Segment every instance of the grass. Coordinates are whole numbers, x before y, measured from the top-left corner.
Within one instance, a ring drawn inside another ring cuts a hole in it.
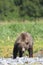
[[[13,50],[14,43],[16,39],[21,32],[27,32],[31,33],[32,36],[34,40],[34,44],[33,49],[34,49],[34,53],[40,50],[41,49],[43,49],[43,23],[42,22],[38,23],[37,21],[37,23],[33,22],[24,22],[26,23],[20,22],[19,23],[17,22],[15,23],[8,23],[4,24],[6,23],[2,24],[1,22],[0,27],[0,57],[11,57]]]

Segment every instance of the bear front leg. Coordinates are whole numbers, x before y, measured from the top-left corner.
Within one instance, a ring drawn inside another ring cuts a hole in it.
[[[22,57],[23,55],[23,53],[21,49],[19,51],[19,57]]]
[[[29,57],[33,57],[33,47],[32,47],[31,48],[30,47],[28,51],[29,53]]]
[[[13,50],[13,59],[15,59],[17,57],[18,49],[16,45]]]

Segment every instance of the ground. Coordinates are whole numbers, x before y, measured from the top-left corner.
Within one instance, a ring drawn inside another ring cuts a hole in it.
[[[3,65],[43,65],[43,58],[37,58],[39,57],[35,58],[31,58],[25,57],[19,58],[18,56],[16,59],[8,58],[0,58],[0,64]]]

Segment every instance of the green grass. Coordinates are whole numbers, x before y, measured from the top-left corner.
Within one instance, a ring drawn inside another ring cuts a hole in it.
[[[17,22],[15,23],[0,24],[0,57],[3,57],[3,56],[6,57],[6,56],[8,57],[11,56],[12,50],[13,49],[13,46],[16,39],[21,32],[28,32],[31,33],[32,36],[34,40],[34,47],[33,48],[34,49],[34,53],[40,50],[40,49],[43,49],[43,23],[40,22],[40,23],[36,23],[36,24],[34,22],[25,22],[24,24],[23,22],[19,22],[19,23]],[[4,53],[8,52],[5,56]],[[4,49],[3,47],[5,47]],[[11,49],[11,51],[9,51]],[[5,49],[6,51],[4,51]],[[5,52],[3,53],[3,52]],[[7,49],[7,50],[6,49]],[[8,49],[9,49],[9,50]],[[9,54],[10,54],[10,55]]]

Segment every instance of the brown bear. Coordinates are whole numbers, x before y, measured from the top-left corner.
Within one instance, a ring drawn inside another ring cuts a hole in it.
[[[29,57],[33,57],[33,39],[30,33],[24,32],[22,33],[21,33],[19,37],[16,39],[13,50],[13,58],[16,58],[17,56],[18,51],[19,53],[19,57],[22,57],[23,56],[23,52],[26,50],[28,50],[29,54]]]

